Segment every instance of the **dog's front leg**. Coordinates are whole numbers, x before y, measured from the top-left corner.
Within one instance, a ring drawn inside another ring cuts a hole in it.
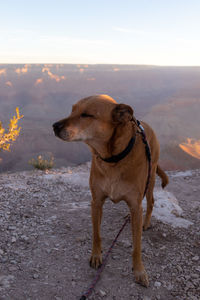
[[[102,210],[105,199],[105,198],[102,194],[101,197],[96,195],[96,193],[92,191],[92,196],[91,211],[92,219],[93,231],[93,235],[92,252],[90,260],[90,266],[96,269],[102,264],[101,244],[100,228],[101,224],[102,214]]]
[[[141,246],[142,226],[142,206],[143,205],[134,203],[135,204],[130,206],[131,218],[132,233],[133,239],[133,244],[134,248],[133,253],[133,268],[136,281],[146,287],[149,285],[148,276],[146,272],[142,261],[141,252]]]

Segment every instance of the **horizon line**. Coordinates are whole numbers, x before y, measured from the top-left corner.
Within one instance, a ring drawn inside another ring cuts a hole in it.
[[[35,63],[23,62],[18,63],[10,62],[0,62],[0,65],[46,65],[44,64],[49,65],[89,65],[87,66],[92,65],[111,65],[128,66],[139,66],[156,67],[200,67],[200,65],[171,65],[153,64],[137,64],[129,63],[131,64],[125,63],[69,63],[63,62],[65,63],[59,62],[45,62],[41,63],[33,62]]]

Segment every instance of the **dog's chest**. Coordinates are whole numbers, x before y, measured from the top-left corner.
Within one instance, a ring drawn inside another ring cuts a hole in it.
[[[121,175],[119,174],[114,174],[111,176],[107,176],[102,179],[101,184],[101,188],[106,196],[110,198],[112,201],[116,203],[122,200],[124,200],[125,196],[126,195],[128,190],[130,190],[130,185],[129,185],[123,180]]]

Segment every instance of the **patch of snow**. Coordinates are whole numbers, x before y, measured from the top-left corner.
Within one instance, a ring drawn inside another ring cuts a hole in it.
[[[158,220],[164,223],[170,224],[173,227],[178,227],[187,228],[194,223],[181,217],[183,212],[181,207],[179,206],[177,198],[171,193],[167,191],[165,191],[161,189],[155,189],[154,191],[154,195],[155,201],[152,215]],[[146,197],[143,202],[143,207],[146,208]]]
[[[181,177],[192,176],[193,174],[192,170],[188,170],[186,171],[182,171],[174,173],[176,174],[171,174],[171,177]]]
[[[152,215],[161,222],[169,224],[173,227],[178,227],[187,228],[194,223],[190,222],[192,221],[187,220],[182,217],[182,213],[183,213],[182,209],[179,205],[177,198],[171,193],[165,190],[161,189],[155,188],[154,193],[155,202],[153,211]],[[75,171],[70,171],[59,173],[61,172],[53,173],[49,173],[42,175],[43,179],[50,181],[53,180],[54,182],[57,181],[64,183],[69,183],[76,186],[78,185],[88,190],[89,191],[89,170],[77,170]],[[69,210],[84,209],[88,208],[89,204],[88,202],[80,202],[78,203],[64,203],[64,206],[67,206]],[[184,172],[178,172],[171,176],[175,177],[192,176],[193,172],[189,170]],[[143,207],[146,208],[146,197],[143,202]]]

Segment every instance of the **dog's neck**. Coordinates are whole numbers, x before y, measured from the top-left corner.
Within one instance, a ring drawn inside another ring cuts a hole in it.
[[[113,133],[109,140],[107,141],[96,140],[88,141],[87,143],[90,147],[92,151],[93,154],[98,156],[102,158],[106,158],[110,157],[114,155],[117,155],[123,151],[127,146],[130,140],[136,133],[136,129],[132,122],[129,122],[124,125],[118,125],[114,128]]]

